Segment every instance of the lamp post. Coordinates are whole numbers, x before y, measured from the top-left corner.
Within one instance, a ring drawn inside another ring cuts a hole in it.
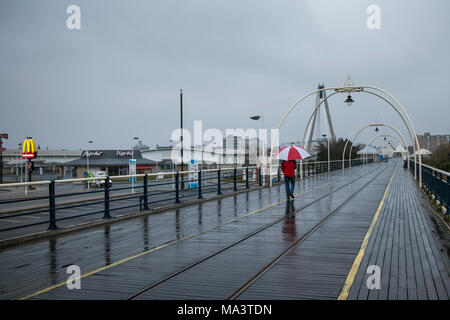
[[[89,179],[89,147],[88,145],[88,150],[86,150],[87,166],[87,176]],[[89,190],[90,184],[89,186],[90,182],[88,179],[87,187]],[[94,142],[92,141],[88,141],[89,144],[91,144]]]
[[[158,160],[155,160],[156,165],[155,172],[159,172],[158,167]],[[160,145],[156,144],[155,149],[157,150],[159,146]],[[162,157],[161,160],[162,162]]]
[[[131,159],[134,159],[134,146],[132,146],[132,154]],[[138,140],[140,138],[138,137],[133,137],[134,140]]]
[[[66,161],[66,153],[67,149],[63,149],[64,153],[64,165]],[[63,166],[63,179],[65,179],[65,176],[66,168],[67,167]]]
[[[202,156],[201,154],[202,162],[202,169],[204,169],[204,150],[205,144],[202,144]]]
[[[328,159],[327,164],[328,172],[330,172],[330,152],[329,137],[328,138],[327,134],[322,134],[322,137],[327,138],[327,147]]]
[[[180,117],[181,137],[181,171],[185,170],[184,169],[184,155],[183,148],[184,150],[183,141],[183,100],[182,89],[180,89]],[[184,176],[185,175],[181,174],[181,189],[184,190]]]
[[[3,183],[3,154],[2,156],[3,151],[6,151],[6,148],[3,148],[2,145],[2,139],[8,139],[8,134],[6,133],[2,134],[0,134],[0,183]]]
[[[134,173],[131,174],[136,174],[136,160],[134,158],[134,147],[133,145],[131,149],[132,153],[131,158],[131,162],[134,162]],[[131,182],[132,186],[132,194],[134,194],[134,184],[136,177],[130,177]],[[140,138],[138,137],[133,137],[133,140],[137,140]],[[131,168],[130,162],[129,165],[129,172]],[[130,175],[130,172],[129,173]]]
[[[262,129],[264,129],[264,115],[254,115],[256,116],[251,116],[250,119],[253,120],[257,121],[261,119],[262,121]],[[257,138],[257,160],[259,160],[260,149],[259,146],[260,144],[259,133],[258,131]]]
[[[18,151],[19,149],[18,156],[18,164],[17,162],[19,169],[20,167],[20,179],[22,183],[23,179],[22,174],[22,169],[20,154],[22,146],[22,143],[19,143],[18,146]]]

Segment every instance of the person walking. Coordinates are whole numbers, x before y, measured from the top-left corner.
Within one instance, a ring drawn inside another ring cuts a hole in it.
[[[303,160],[311,156],[303,147],[297,146],[292,145],[281,148],[276,154],[275,159],[282,160],[281,167],[283,171],[284,175],[286,190],[286,195],[288,200],[294,197],[293,193],[295,186],[295,173],[296,165],[295,160]]]
[[[288,160],[282,162],[281,166],[284,176],[286,192],[286,196],[288,200],[293,199],[294,197],[293,193],[295,188],[295,176],[296,164],[295,160]]]

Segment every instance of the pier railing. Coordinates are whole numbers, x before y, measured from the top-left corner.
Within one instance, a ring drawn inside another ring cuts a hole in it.
[[[47,230],[57,230],[60,224],[66,224],[68,220],[79,223],[83,217],[92,216],[107,219],[123,214],[158,209],[201,199],[213,197],[265,186],[269,185],[269,173],[268,167],[246,166],[188,171],[158,172],[157,173],[56,180],[0,184],[0,189],[9,191],[12,197],[3,197],[0,201],[0,233],[18,229],[23,229],[40,225],[47,226]],[[303,161],[297,168],[297,178],[302,179],[332,171],[342,169],[342,160],[332,161]],[[273,183],[279,183],[283,181],[283,173],[278,165],[271,165]],[[352,167],[363,163],[361,159],[352,159]],[[20,189],[26,194],[20,195]],[[347,160],[345,166],[349,165]]]
[[[448,206],[450,199],[450,173],[433,167],[428,165],[422,164],[422,182],[424,187],[426,191],[430,193],[438,206],[442,206],[449,215]],[[414,172],[414,160],[410,160],[410,169],[413,174]]]

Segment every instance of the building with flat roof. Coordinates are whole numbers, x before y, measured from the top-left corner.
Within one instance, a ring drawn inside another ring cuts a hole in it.
[[[38,149],[36,158],[32,160],[35,169],[33,175],[33,179],[40,180],[42,179],[72,177],[71,169],[64,170],[57,165],[65,162],[74,160],[79,158],[82,152],[81,150],[42,150]],[[3,174],[5,182],[17,182],[22,180],[26,180],[25,173],[26,172],[25,167],[28,160],[22,158],[22,149],[8,149],[2,153],[3,159]]]
[[[59,164],[58,167],[63,167],[70,168],[72,173],[72,177],[76,178],[80,178],[84,177],[88,166],[90,172],[105,171],[107,175],[112,176],[125,175],[129,174],[129,159],[136,159],[136,174],[145,173],[151,173],[157,170],[155,166],[156,162],[142,157],[141,150],[84,150],[78,159]]]

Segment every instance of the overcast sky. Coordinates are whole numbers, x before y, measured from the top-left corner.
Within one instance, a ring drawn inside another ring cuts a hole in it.
[[[263,125],[248,118],[263,113],[265,128],[275,128],[283,114],[302,96],[315,89],[320,80],[330,87],[343,85],[348,73],[357,84],[381,87],[392,93],[405,107],[418,133],[449,134],[450,106],[450,36],[450,2],[446,0],[414,1],[316,0],[312,1],[212,0],[159,0],[147,1],[75,0],[69,1],[1,0],[0,8],[0,133],[9,133],[10,139],[5,141],[6,148],[15,148],[26,136],[32,136],[43,149],[86,149],[89,139],[94,141],[90,149],[131,148],[135,135],[151,146],[169,144],[171,132],[179,126],[179,88],[184,92],[184,126],[192,130],[194,120],[203,120],[204,129],[249,128]],[[384,102],[366,94],[353,94],[354,103],[350,108],[344,103],[345,95],[336,95],[328,100],[337,137],[346,137],[359,125],[376,122],[390,123],[406,132],[396,113]],[[313,109],[315,98],[311,97],[292,112],[281,131],[281,141],[301,140],[307,120]],[[81,30],[70,30],[66,27],[67,7],[76,3],[81,9]],[[381,8],[381,30],[369,30],[365,24],[369,16],[365,11],[373,3]],[[365,142],[375,134],[371,129],[359,141]]]

